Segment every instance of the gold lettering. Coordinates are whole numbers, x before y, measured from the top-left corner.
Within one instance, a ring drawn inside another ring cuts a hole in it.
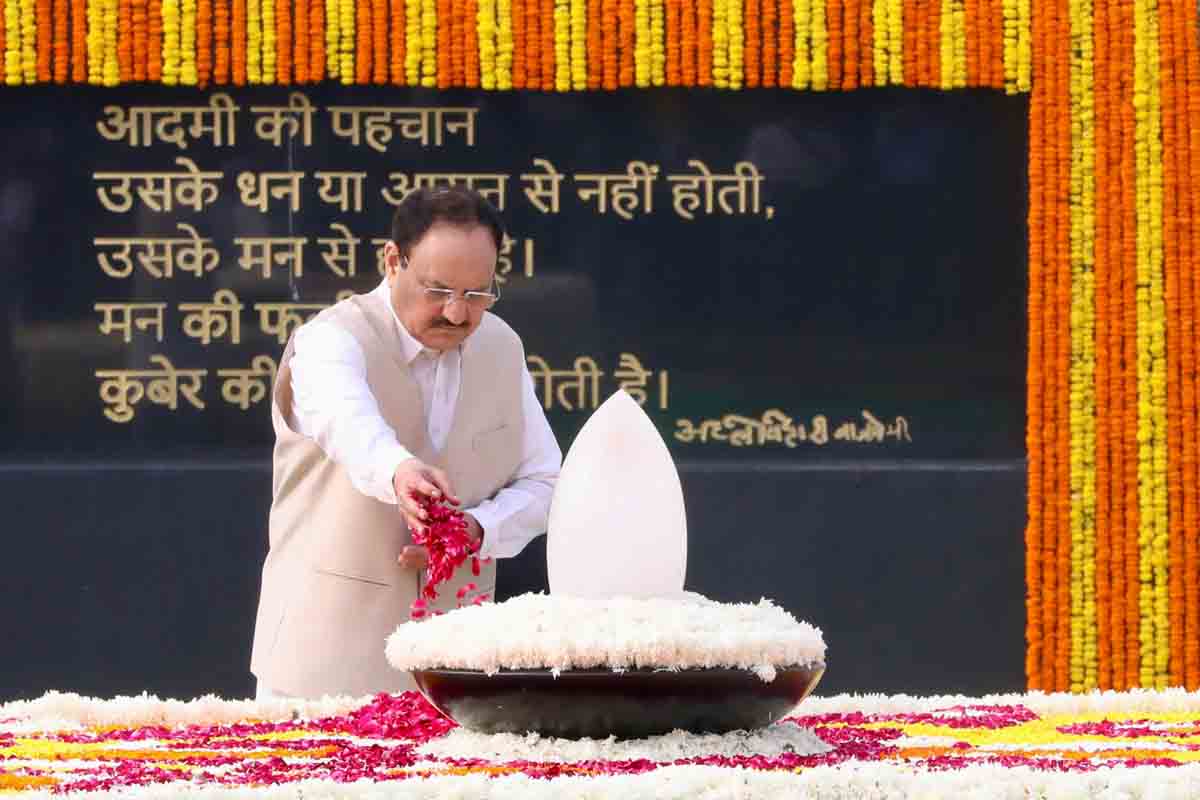
[[[648,378],[653,373],[649,370],[644,369],[640,361],[635,355],[628,353],[621,353],[619,359],[619,367],[613,374],[618,381],[620,388],[624,390],[640,405],[644,406],[647,399],[646,387]]]
[[[102,411],[106,417],[116,423],[126,423],[132,420],[134,413],[134,408],[144,396],[145,387],[133,374],[133,370],[97,370],[94,375],[100,380],[99,395],[106,408]]]
[[[103,314],[99,327],[100,334],[107,335],[114,332],[122,332],[125,343],[131,343],[134,329],[142,331],[155,328],[157,341],[163,341],[163,312],[167,303],[105,303],[99,302],[94,304],[94,310]]]
[[[699,171],[700,175],[670,175],[666,178],[672,185],[673,207],[678,215],[689,220],[694,219],[694,213],[701,203],[699,191],[700,184],[704,183],[704,214],[711,214],[713,210],[714,190],[712,173],[701,160],[691,159],[686,163]]]
[[[689,443],[695,440],[698,434],[698,431],[690,419],[682,418],[676,420],[677,429],[674,433],[674,438],[680,442]]]
[[[254,127],[256,137],[277,147],[283,146],[283,131],[286,126],[289,139],[296,139],[298,134],[304,147],[312,146],[312,118],[315,110],[305,94],[298,92],[291,92],[287,106],[255,106],[250,108],[251,113],[258,115]]]
[[[234,344],[240,344],[240,313],[243,307],[235,293],[227,289],[216,290],[210,303],[180,303],[177,308],[182,312],[187,312],[183,319],[183,331],[188,337],[198,339],[205,347],[214,339],[218,339],[228,334],[229,341]]]
[[[216,269],[219,264],[219,252],[212,245],[212,239],[199,237],[195,228],[187,223],[177,223],[176,228],[189,234],[185,237],[143,238],[95,238],[92,243],[98,248],[120,248],[116,253],[97,251],[97,258],[102,271],[113,278],[128,278],[133,272],[132,248],[137,247],[136,260],[148,274],[157,279],[169,278],[173,276],[175,268],[192,273],[199,277]]]
[[[353,146],[359,146],[361,139],[360,116],[365,109],[361,107],[340,106],[331,106],[327,109],[331,116],[331,126],[333,134],[340,138],[348,139]]]
[[[201,410],[205,408],[204,400],[199,396],[207,370],[177,370],[165,355],[157,354],[149,357],[150,362],[159,366],[159,370],[97,370],[94,374],[101,382],[99,392],[102,402],[109,407],[104,409],[104,416],[117,423],[127,423],[134,417],[134,407],[144,398],[157,405],[163,405],[173,410],[177,409],[180,393],[194,407]],[[187,385],[180,386],[180,378],[187,381]]]
[[[187,132],[193,137],[197,139],[207,133],[211,134],[212,145],[219,147],[225,145],[232,146],[236,144],[236,112],[240,110],[229,95],[224,93],[216,93],[211,96],[208,107],[194,107],[187,109],[192,115],[193,121]],[[205,121],[210,116],[211,120]]]
[[[128,109],[121,106],[112,105],[104,107],[103,113],[108,116],[106,120],[96,122],[96,128],[102,137],[110,141],[120,141],[128,137],[129,146],[149,146],[153,139],[152,127],[153,123],[152,109],[141,107],[132,107]]]
[[[208,133],[213,146],[232,145],[236,144],[236,113],[239,109],[228,94],[218,93],[212,96],[207,106],[156,107],[140,106],[125,108],[118,106],[105,106],[106,119],[97,123],[96,127],[101,136],[110,141],[126,140],[130,146],[148,147],[157,141],[174,145],[180,149],[188,149],[190,137],[197,140]],[[191,125],[184,127],[184,117],[191,117]]]
[[[249,369],[217,369],[217,376],[223,380],[221,391],[222,398],[227,402],[245,411],[265,398],[274,382],[277,370],[276,362],[269,355],[258,355],[253,358]]]
[[[725,213],[730,215],[752,213],[756,214],[760,212],[760,188],[764,178],[752,163],[743,161],[736,164],[733,174],[716,176],[715,181],[728,184],[717,190],[717,203]],[[727,196],[736,197],[736,206],[731,206]],[[747,191],[750,193],[749,208],[747,206]]]
[[[532,163],[543,171],[539,173],[523,173],[520,177],[522,182],[530,184],[524,188],[524,193],[534,207],[542,214],[559,213],[560,207],[560,185],[565,175],[558,172],[549,160],[541,158],[535,158]]]
[[[577,190],[578,196],[586,202],[596,200],[598,213],[605,214],[610,206],[617,215],[630,220],[641,206],[644,213],[652,213],[652,190],[659,171],[658,165],[650,165],[642,161],[630,161],[627,166],[626,173],[606,174],[592,173],[574,175],[574,181],[592,184]]]
[[[363,182],[366,176],[365,172],[319,172],[314,172],[314,177],[322,182],[317,194],[322,201],[336,206],[343,212],[351,211],[362,212],[362,204]]]
[[[96,190],[97,196],[104,208],[109,212],[123,214],[128,212],[132,207],[133,199],[131,191],[131,181],[136,177],[134,174],[97,172],[93,174],[93,181],[112,181],[115,185],[111,187],[97,185]],[[119,198],[114,201],[113,197]]]
[[[247,206],[258,208],[261,212],[266,213],[271,199],[289,199],[290,211],[297,212],[300,208],[300,184],[306,173],[302,172],[266,172],[256,173],[244,170],[236,179],[242,203]]]
[[[357,246],[361,240],[353,235],[347,227],[340,223],[331,223],[330,229],[341,235],[337,237],[321,237],[316,240],[321,249],[321,255],[322,259],[332,272],[342,278],[352,277],[356,274]]]
[[[308,240],[304,237],[235,237],[234,242],[241,247],[241,255],[238,260],[239,267],[248,271],[259,269],[264,279],[270,279],[273,267],[288,265],[291,272],[295,277],[301,277],[303,273],[303,250]]]

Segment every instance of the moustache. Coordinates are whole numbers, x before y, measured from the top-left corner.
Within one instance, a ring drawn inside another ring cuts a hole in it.
[[[457,330],[467,327],[467,322],[456,324],[444,319],[440,319],[433,322],[433,327]]]

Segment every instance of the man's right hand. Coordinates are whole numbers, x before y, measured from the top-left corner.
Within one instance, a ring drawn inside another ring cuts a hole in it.
[[[445,499],[453,505],[459,505],[459,500],[454,494],[446,473],[440,469],[428,465],[416,458],[412,458],[398,464],[393,476],[393,486],[397,500],[397,507],[411,531],[423,529],[427,513],[420,507],[419,498],[429,498],[435,500]]]

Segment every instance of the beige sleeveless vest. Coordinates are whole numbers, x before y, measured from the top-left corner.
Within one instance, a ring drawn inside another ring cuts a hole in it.
[[[344,468],[327,457],[314,441],[299,434],[290,424],[292,403],[290,362],[294,345],[290,341],[281,360],[273,393],[272,416],[276,439],[273,458],[273,500],[269,520],[270,549],[265,562],[250,668],[262,684],[277,692],[303,697],[344,694],[355,696],[415,689],[410,675],[390,668],[384,655],[386,638],[407,619],[423,573],[400,567],[396,559],[411,537],[396,507],[362,494],[353,487]],[[510,481],[520,460],[523,433],[522,402],[524,352],[519,338],[506,323],[489,313],[462,346],[461,388],[444,450],[435,453],[429,440],[419,389],[402,359],[399,335],[390,309],[376,297],[358,294],[322,312],[316,319],[336,324],[356,338],[365,356],[367,381],[383,416],[396,432],[400,442],[419,458],[446,471],[465,509],[490,497]],[[472,576],[469,562],[440,589],[436,609],[451,609],[457,606],[456,590],[470,582],[477,583],[479,593],[494,593],[495,564],[483,565],[481,576]]]

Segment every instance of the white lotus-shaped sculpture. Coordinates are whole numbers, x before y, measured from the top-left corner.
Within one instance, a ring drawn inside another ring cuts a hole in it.
[[[569,450],[558,480],[549,513],[547,552],[548,579],[551,593],[578,596],[658,596],[676,594],[683,590],[687,552],[686,515],[678,473],[666,445],[650,418],[624,390],[612,394],[587,420]]]

